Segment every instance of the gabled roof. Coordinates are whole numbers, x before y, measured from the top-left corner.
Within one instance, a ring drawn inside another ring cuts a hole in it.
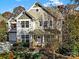
[[[25,14],[30,18],[33,19],[35,18],[26,11],[25,10]]]
[[[26,11],[24,11],[20,13],[16,18],[16,19],[20,18],[23,14],[27,16],[27,18],[29,18],[33,20],[36,19]],[[25,19],[26,19],[26,18],[25,17]]]
[[[33,3],[35,4],[28,10],[28,13],[30,9],[34,7],[38,7],[37,6],[41,8],[47,13],[53,17],[56,18],[53,14],[49,12],[46,8],[39,3],[35,2],[37,3]]]
[[[8,21],[12,21],[16,19],[12,16]]]

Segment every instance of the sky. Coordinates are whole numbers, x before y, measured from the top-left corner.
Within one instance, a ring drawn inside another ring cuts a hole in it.
[[[55,5],[70,4],[69,3],[71,2],[68,0],[0,0],[0,13],[2,13],[8,11],[12,12],[13,9],[18,6],[22,6],[25,7],[26,11],[27,10],[37,1],[41,3],[41,4],[45,6],[49,6],[50,4]]]

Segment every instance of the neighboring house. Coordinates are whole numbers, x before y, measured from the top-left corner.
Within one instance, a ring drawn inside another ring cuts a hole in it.
[[[51,43],[52,40],[57,39],[58,39],[60,43],[62,40],[62,23],[64,19],[62,15],[63,14],[58,14],[61,16],[57,16],[57,17],[53,14],[50,12],[44,7],[40,4],[38,3],[34,3],[34,4],[27,12],[25,11],[21,12],[18,16],[14,18],[15,17],[10,18],[8,22],[9,28],[9,34],[10,32],[9,36],[9,40],[12,41],[18,41],[22,42],[22,41],[31,43],[30,44],[30,46],[40,45],[44,46],[42,45],[48,44],[49,41]]]
[[[14,17],[11,17],[8,21],[8,35],[9,41],[13,43],[16,42],[17,36],[17,34],[16,36],[17,32],[16,23],[17,23]]]

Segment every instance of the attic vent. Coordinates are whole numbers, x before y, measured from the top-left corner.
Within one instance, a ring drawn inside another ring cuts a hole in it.
[[[25,12],[22,13],[25,14]]]
[[[37,13],[39,10],[40,9],[36,9]]]

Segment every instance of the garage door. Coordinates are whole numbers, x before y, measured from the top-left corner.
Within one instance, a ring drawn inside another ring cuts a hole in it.
[[[16,33],[9,33],[9,41],[12,42],[16,42]]]

